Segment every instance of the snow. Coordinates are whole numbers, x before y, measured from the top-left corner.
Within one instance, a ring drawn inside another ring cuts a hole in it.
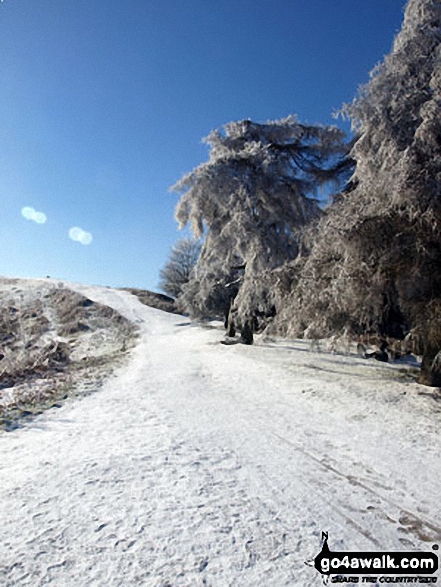
[[[272,587],[322,585],[320,573],[305,563],[315,557],[321,547],[321,531],[328,531],[331,550],[430,550],[441,538],[441,517],[439,506],[440,405],[435,391],[412,382],[405,365],[382,364],[353,356],[311,351],[306,341],[257,341],[256,346],[220,346],[221,330],[214,325],[196,326],[184,317],[169,314],[144,306],[128,292],[97,287],[63,284],[94,300],[112,307],[140,327],[141,334],[128,365],[116,372],[99,391],[80,399],[68,400],[58,409],[49,410],[20,429],[0,435],[1,467],[0,584],[5,587],[37,586],[76,587],[144,586],[148,587],[243,586]]]

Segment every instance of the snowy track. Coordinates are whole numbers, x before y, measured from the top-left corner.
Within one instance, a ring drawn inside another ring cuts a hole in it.
[[[440,407],[425,388],[405,381],[397,383],[398,372],[391,367],[353,358],[309,352],[300,344],[223,347],[219,330],[190,326],[187,319],[147,308],[126,292],[78,285],[78,291],[119,311],[140,327],[142,335],[129,366],[108,381],[101,391],[51,410],[22,429],[0,435],[1,467],[0,586],[11,587],[52,585],[58,587],[149,587],[242,586],[271,587],[321,585],[317,571],[304,563],[319,553],[321,530],[330,532],[330,546],[335,550],[429,549],[441,540],[441,516],[438,504],[440,481]]]

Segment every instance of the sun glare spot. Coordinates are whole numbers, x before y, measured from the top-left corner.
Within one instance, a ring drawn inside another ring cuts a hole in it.
[[[46,215],[42,212],[37,212],[34,208],[30,207],[23,207],[21,211],[22,216],[26,219],[29,220],[36,222],[38,224],[42,224],[46,223],[47,219]]]
[[[93,238],[91,233],[85,231],[79,227],[72,227],[69,231],[69,238],[74,241],[80,243],[84,245],[88,245],[92,242]]]

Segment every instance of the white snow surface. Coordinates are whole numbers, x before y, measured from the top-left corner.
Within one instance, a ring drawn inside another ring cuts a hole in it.
[[[331,550],[430,550],[441,541],[440,485],[440,404],[434,391],[404,378],[397,367],[355,357],[314,352],[302,341],[259,342],[252,347],[219,345],[222,330],[190,324],[189,319],[146,307],[128,292],[98,287],[63,284],[97,301],[112,307],[141,327],[141,336],[128,365],[118,371],[99,391],[83,398],[66,401],[60,409],[49,410],[20,429],[0,434],[0,585],[4,587],[39,586],[72,587],[160,587],[235,586],[272,587],[322,585],[321,575],[307,563],[321,551],[321,531],[328,531]]]

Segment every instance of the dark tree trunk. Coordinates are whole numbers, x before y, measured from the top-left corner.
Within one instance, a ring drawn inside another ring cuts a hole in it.
[[[422,384],[434,387],[441,387],[441,352],[437,346],[431,345],[427,345],[426,350],[423,356],[420,376],[418,381]]]
[[[236,334],[236,329],[234,319],[234,315],[235,313],[232,306],[232,302],[233,300],[231,299],[227,310],[226,313],[225,327],[227,330],[227,336],[231,338],[234,338]]]
[[[248,345],[252,345],[253,343],[253,332],[249,322],[247,320],[244,325],[241,331],[241,342]]]

